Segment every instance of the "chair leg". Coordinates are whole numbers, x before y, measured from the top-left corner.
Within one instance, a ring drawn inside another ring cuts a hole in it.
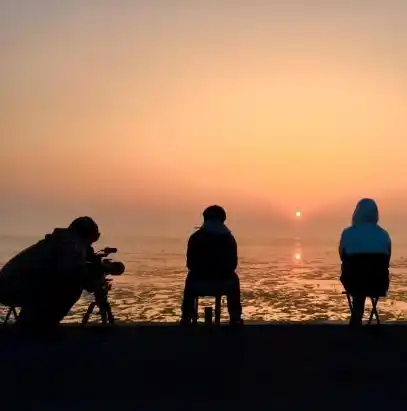
[[[347,300],[350,313],[350,314],[352,318],[353,312],[353,307],[352,300],[350,294],[345,291],[342,294],[346,295]]]
[[[372,322],[375,316],[376,320],[377,325],[380,325],[380,320],[379,315],[377,310],[377,306],[379,299],[379,297],[370,297],[372,305],[372,309],[368,320],[368,324],[369,326]],[[351,297],[348,292],[344,292],[342,293],[346,295],[349,307],[352,316],[353,310],[353,306]]]
[[[379,300],[379,298],[377,297],[371,297],[372,309],[369,317],[368,324],[370,325],[372,322],[374,316],[376,319],[377,326],[378,325],[380,325],[380,320],[377,309],[377,304]]]
[[[221,296],[216,296],[215,303],[215,324],[218,325],[220,324],[221,312]]]

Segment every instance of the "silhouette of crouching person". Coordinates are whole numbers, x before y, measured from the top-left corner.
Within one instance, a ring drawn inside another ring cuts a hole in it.
[[[347,293],[351,296],[353,307],[350,320],[350,325],[358,326],[362,325],[366,299],[368,297],[379,297],[386,296],[390,285],[389,268],[391,256],[391,240],[387,231],[378,225],[379,217],[378,207],[374,200],[365,198],[359,201],[353,214],[352,225],[342,232],[339,248],[339,254],[342,262],[340,279]]]
[[[0,271],[0,303],[10,306],[22,307],[16,323],[23,328],[39,330],[52,329],[60,323],[80,297],[88,274],[87,263],[87,252],[92,243],[98,240],[100,234],[96,224],[90,217],[78,217],[66,228],[56,228],[51,234],[47,234],[43,239],[14,256]]]
[[[222,207],[215,205],[207,208],[203,213],[203,224],[197,231],[190,236],[187,247],[187,263],[188,273],[185,284],[181,323],[186,324],[190,323],[195,314],[195,296],[199,294],[200,288],[206,288],[206,286],[226,294],[229,314],[231,324],[241,324],[242,308],[240,298],[240,285],[239,278],[235,271],[238,263],[237,246],[236,240],[225,224],[226,218],[226,212]]]

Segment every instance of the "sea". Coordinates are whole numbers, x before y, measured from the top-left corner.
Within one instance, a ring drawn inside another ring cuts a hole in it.
[[[248,322],[347,322],[349,315],[349,307],[339,280],[340,266],[337,241],[285,238],[258,239],[254,237],[239,241],[239,273],[244,320]],[[109,298],[116,320],[127,322],[174,322],[179,320],[184,283],[186,275],[185,256],[187,237],[131,236],[111,236],[95,246],[112,246],[118,248],[118,253],[112,257],[125,263],[126,271],[121,277],[114,277]],[[391,284],[388,296],[379,302],[380,319],[390,321],[405,321],[407,317],[407,242],[393,245],[393,254],[391,266]],[[37,241],[40,237],[18,236],[0,236],[0,266],[19,251]],[[80,322],[88,306],[93,299],[93,295],[85,293],[63,321],[70,322]],[[204,307],[214,304],[211,299],[202,299],[199,309],[202,320]],[[226,304],[222,313],[222,320],[228,321]],[[93,315],[91,321],[100,321],[99,315]],[[5,314],[4,306],[0,311],[0,316]]]

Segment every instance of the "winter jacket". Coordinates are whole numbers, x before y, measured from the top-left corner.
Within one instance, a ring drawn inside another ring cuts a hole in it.
[[[230,277],[235,272],[238,263],[237,246],[236,240],[228,228],[220,222],[208,221],[203,224],[201,228],[191,235],[188,242],[187,251],[187,266],[191,274],[204,279],[221,279]]]
[[[339,246],[339,252],[342,263],[342,269],[341,280],[346,290],[352,294],[379,296],[386,294],[389,286],[389,266],[391,255],[391,240],[389,234],[378,224],[379,216],[377,205],[372,199],[362,199],[357,205],[353,214],[352,225],[344,230],[342,233]]]
[[[69,229],[57,228],[52,233],[47,235],[42,240],[20,252],[4,265],[0,272],[0,302],[9,305],[20,305],[29,299],[44,298],[50,293],[58,293],[58,290],[69,288],[79,288],[86,269],[86,247]]]

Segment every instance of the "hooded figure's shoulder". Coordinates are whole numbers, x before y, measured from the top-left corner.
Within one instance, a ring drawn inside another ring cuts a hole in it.
[[[391,240],[387,231],[378,224],[379,218],[378,208],[376,202],[371,199],[365,198],[360,200],[355,209],[352,218],[352,225],[344,229],[341,235],[340,246],[340,253],[352,254],[369,253],[378,253],[391,254]]]
[[[384,228],[379,225],[376,226],[378,231],[380,231],[380,232],[383,237],[383,238],[387,239],[387,241],[391,242],[391,238],[389,232]]]
[[[371,224],[372,225],[360,225],[347,227],[342,233],[340,243],[340,248],[349,254],[360,253],[383,253],[388,254],[391,249],[391,240],[387,231],[380,226]]]
[[[387,230],[380,226],[381,225],[375,224],[377,225],[353,225],[349,226],[343,230],[341,234],[341,238],[351,237],[354,236],[362,235],[362,233],[366,233],[366,235],[376,235],[386,237],[390,239],[390,236]]]

